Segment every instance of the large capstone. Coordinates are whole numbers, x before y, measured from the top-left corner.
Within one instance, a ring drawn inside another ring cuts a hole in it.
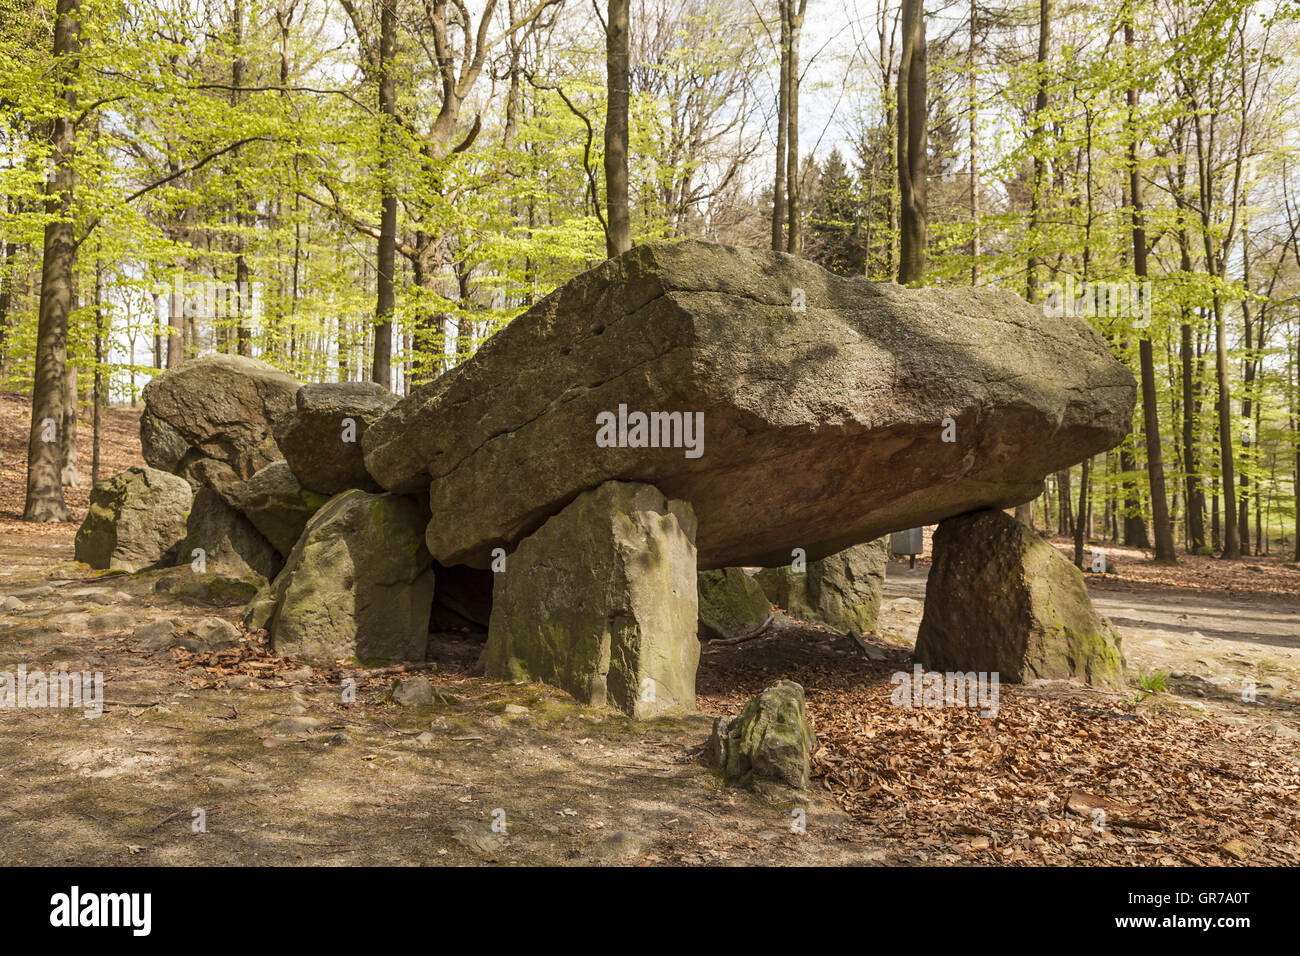
[[[362,382],[304,384],[296,393],[295,406],[276,423],[273,436],[301,487],[329,496],[353,487],[375,492],[382,490],[365,469],[361,440],[369,426],[397,403],[398,398],[378,384]]]
[[[610,479],[651,483],[669,497],[692,502],[697,521],[700,568],[783,565],[797,546],[811,561],[888,533],[984,507],[1007,507],[1036,497],[1043,477],[1117,444],[1129,430],[1135,398],[1135,379],[1083,318],[1050,315],[1003,289],[911,289],[832,275],[811,262],[778,253],[687,241],[644,244],[571,280],[489,339],[471,359],[404,399],[368,430],[363,440],[367,470],[390,491],[428,492],[433,517],[426,538],[437,561],[487,568],[494,547],[508,550],[584,491]]]
[[[710,761],[722,768],[726,781],[749,787],[756,787],[768,782],[799,789],[806,788],[809,780],[810,756],[815,744],[815,736],[805,714],[805,698],[802,686],[790,680],[780,680],[746,703],[740,715],[734,719],[717,717],[706,751]]]
[[[583,494],[521,542],[495,580],[488,641],[481,659],[489,678],[542,681],[564,689],[585,704],[613,706],[634,717],[646,717],[674,707],[695,708],[695,674],[698,663],[695,521],[688,503],[668,499],[655,488],[642,484],[609,482]]]
[[[881,538],[799,566],[792,564],[779,568],[763,569],[755,577],[770,600],[796,619],[824,624],[844,632],[855,630],[863,634],[872,633],[875,629],[882,599],[884,581],[889,554],[888,538]]]
[[[266,579],[272,578],[280,567],[280,557],[272,545],[245,516],[233,508],[214,490],[204,487],[195,494],[187,521],[186,535],[178,547],[177,566],[189,565],[196,573],[244,579],[254,575]]]
[[[1000,511],[982,511],[941,522],[933,539],[933,563],[928,577],[924,610],[913,660],[931,671],[997,673],[1002,682],[1074,678],[1090,684],[1123,687],[1125,665],[1119,633],[1093,608],[1082,572],[1054,547],[1016,519]]]
[[[430,615],[435,584],[431,558],[424,546],[422,530],[428,517],[421,503],[406,496],[350,490],[333,497],[312,517],[277,579],[252,602],[245,623],[267,628],[276,651],[283,656],[325,664],[343,660],[369,663],[423,660],[428,640]]]
[[[328,501],[328,496],[303,489],[286,462],[275,462],[262,469],[235,490],[236,506],[281,555],[288,555],[301,535],[308,521]]]
[[[199,357],[158,375],[143,388],[144,408],[140,421],[143,457],[150,466],[185,477],[196,489],[201,486],[215,489],[230,504],[233,486],[282,456],[271,434],[275,421],[291,408],[299,384],[289,375],[261,361],[252,358],[218,353]]]
[[[122,570],[132,572],[170,561],[186,532],[186,520],[193,494],[188,483],[175,475],[150,467],[132,467],[110,478],[96,482],[91,492],[89,510],[75,538],[75,557],[93,568]]]
[[[697,583],[698,591],[700,632],[702,636],[727,639],[739,639],[757,634],[770,624],[773,616],[770,602],[757,582],[740,567],[699,571]]]

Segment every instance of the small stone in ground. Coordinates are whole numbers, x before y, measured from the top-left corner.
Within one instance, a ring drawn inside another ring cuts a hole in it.
[[[428,679],[423,677],[413,677],[401,682],[400,686],[393,692],[393,701],[403,706],[432,706],[434,702],[434,691]]]

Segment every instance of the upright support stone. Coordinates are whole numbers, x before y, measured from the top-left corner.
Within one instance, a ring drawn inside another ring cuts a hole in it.
[[[1052,545],[1012,517],[998,510],[985,510],[942,521],[933,539],[933,564],[927,582],[925,606],[914,655],[915,662],[930,670],[998,673],[1004,682],[1074,678],[1095,685],[1123,687],[1125,662],[1119,633],[1092,605],[1082,573]]]
[[[841,631],[856,630],[864,634],[874,632],[879,613],[889,552],[889,542],[885,537],[857,545],[808,564],[802,571],[789,566],[762,570],[755,577],[767,596],[795,619],[822,623]]]
[[[324,664],[351,659],[364,663],[424,660],[435,584],[431,558],[423,544],[422,528],[428,519],[419,502],[402,495],[365,493],[354,488],[333,497],[314,515],[288,557],[282,572],[251,604],[244,620],[249,627],[266,627],[278,654]]]
[[[579,496],[519,544],[495,579],[488,642],[481,658],[489,678],[543,681],[564,689],[585,704],[615,707],[634,717],[645,718],[674,707],[695,707],[695,676],[698,663],[695,519],[690,503],[668,499],[653,486],[611,480]]]

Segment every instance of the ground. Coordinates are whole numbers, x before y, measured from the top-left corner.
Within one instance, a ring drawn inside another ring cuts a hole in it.
[[[274,657],[255,633],[225,652],[151,651],[140,646],[135,627],[157,619],[239,621],[241,608],[187,603],[166,587],[177,571],[108,575],[71,562],[74,524],[34,526],[20,522],[26,407],[0,397],[0,596],[17,596],[23,607],[0,615],[0,669],[102,670],[108,704],[101,718],[50,710],[0,710],[0,863],[112,865],[278,863],[351,864],[526,863],[815,864],[1297,864],[1300,848],[1300,572],[1278,559],[1253,559],[1225,573],[1223,563],[1202,559],[1172,571],[1151,566],[1140,553],[1110,549],[1119,572],[1089,579],[1095,602],[1122,630],[1133,687],[1119,695],[1059,682],[1003,689],[996,720],[956,708],[911,710],[890,706],[891,674],[908,670],[924,593],[925,565],[890,564],[881,621],[864,650],[848,637],[783,619],[753,641],[705,644],[698,680],[700,711],[641,723],[580,706],[551,687],[488,681],[473,673],[479,645],[465,634],[439,634],[423,669],[401,674],[310,668]],[[712,721],[780,677],[803,683],[818,743],[811,791],[752,793],[725,787],[701,757]],[[105,476],[139,460],[132,411],[111,413]],[[390,699],[393,681],[427,677],[439,695],[433,707],[402,707]],[[78,518],[86,511],[86,488],[68,494]],[[1096,827],[1090,807],[1105,807],[1110,825]],[[356,701],[343,700],[347,677],[357,679]],[[1255,683],[1254,702],[1241,700],[1247,679]]]

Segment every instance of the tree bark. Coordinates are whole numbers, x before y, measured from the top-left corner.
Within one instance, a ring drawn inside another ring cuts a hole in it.
[[[1032,185],[1030,201],[1029,244],[1029,254],[1027,258],[1026,297],[1029,302],[1036,302],[1038,298],[1038,273],[1040,260],[1037,254],[1037,236],[1041,215],[1042,195],[1046,172],[1045,165],[1043,137],[1048,101],[1048,85],[1047,66],[1050,49],[1050,33],[1052,12],[1051,0],[1039,0],[1039,26],[1036,64],[1037,86],[1032,134],[1034,144]]]
[[[381,129],[380,138],[381,219],[377,253],[377,283],[375,332],[371,379],[388,390],[392,388],[392,325],[395,306],[395,269],[397,218],[397,200],[392,154],[397,112],[394,64],[396,53],[396,0],[382,0],[378,68],[378,93]]]
[[[785,251],[798,256],[802,250],[801,209],[801,169],[799,137],[799,47],[807,0],[799,0],[797,12],[793,0],[789,0],[785,7],[790,13],[788,71],[787,150],[786,172],[787,186],[787,238]]]
[[[1177,563],[1167,499],[1156,390],[1153,351],[1150,329],[1140,329],[1139,352],[1144,434],[1155,546],[1155,561],[1163,563]],[[1147,278],[1148,268],[1142,182],[1139,168],[1137,114],[1139,98],[1136,83],[1131,83],[1126,91],[1130,128],[1128,150],[1134,272],[1136,280],[1140,283]],[[1130,4],[1124,27],[1126,48],[1131,52],[1134,44],[1134,31]]]
[[[614,257],[632,249],[630,218],[628,157],[629,143],[629,88],[630,84],[629,45],[630,0],[609,0],[607,16],[606,50],[607,68],[607,112],[604,139],[605,146],[604,165],[606,180],[606,198],[608,222],[607,256]]]
[[[785,219],[788,207],[786,178],[787,174],[786,165],[788,145],[787,140],[789,113],[789,82],[790,20],[789,9],[794,0],[778,0],[780,27],[780,39],[775,172],[773,195],[772,230],[772,250],[783,251],[785,247]]]
[[[899,284],[916,284],[922,280],[926,264],[928,163],[927,146],[927,60],[923,0],[903,0],[901,9],[902,45],[898,85],[898,165],[900,204],[900,257],[898,278]]]
[[[73,217],[75,174],[73,166],[74,123],[77,101],[76,84],[79,74],[80,26],[80,0],[57,0],[54,34],[54,56],[66,111],[53,120],[51,132],[53,174],[46,187],[46,212],[52,217],[45,229],[29,443],[24,521],[68,521],[71,516],[62,494],[60,437],[57,431],[62,427],[68,324],[72,303],[72,284],[76,253]]]

